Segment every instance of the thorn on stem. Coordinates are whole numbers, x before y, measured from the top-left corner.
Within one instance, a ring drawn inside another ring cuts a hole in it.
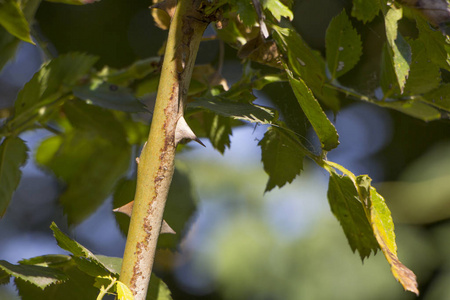
[[[134,201],[132,201],[122,206],[112,210],[114,211],[112,212],[117,212],[125,214],[131,217]],[[161,225],[160,235],[165,233],[170,234],[176,234],[176,233],[164,219]]]
[[[206,147],[194,133],[189,126],[186,121],[184,117],[180,117],[177,123],[175,134],[175,145],[186,140],[188,141],[193,140],[197,142],[201,145],[205,147]]]

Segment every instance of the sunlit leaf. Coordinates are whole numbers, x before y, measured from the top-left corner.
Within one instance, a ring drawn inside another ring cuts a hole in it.
[[[30,33],[30,28],[28,23],[20,6],[20,2],[13,0],[4,0],[0,2],[0,23],[9,33],[18,38],[24,41],[29,43],[34,44],[31,38]]]
[[[319,139],[324,150],[328,151],[334,148],[339,144],[337,131],[326,115],[310,90],[301,78],[297,79],[288,71],[287,71],[290,83],[296,97],[301,107],[311,124]]]
[[[331,73],[331,79],[337,78],[344,74],[353,68],[359,60],[359,59],[362,54],[362,48],[360,36],[353,27],[344,10],[340,14],[331,20],[326,33],[326,55],[328,67]]]
[[[262,160],[265,172],[269,175],[269,179],[267,183],[265,191],[271,191],[275,186],[282,187],[287,183],[291,183],[296,176],[299,175],[303,168],[304,151],[297,137],[293,134],[276,127],[270,127],[265,134],[263,139],[257,144],[261,147],[262,153]]]
[[[407,290],[413,292],[417,295],[419,294],[417,287],[416,277],[414,273],[400,262],[397,256],[397,246],[395,240],[394,226],[390,211],[386,205],[383,197],[376,192],[375,188],[372,187],[370,191],[371,199],[370,214],[372,227],[376,238],[384,255],[391,266],[391,270],[394,276],[402,285]]]
[[[389,46],[389,55],[392,64],[394,68],[397,79],[398,84],[402,93],[409,73],[411,60],[411,49],[409,45],[406,41],[398,31],[398,22],[402,17],[403,13],[401,8],[397,8],[391,7],[385,15],[385,23],[387,42]]]
[[[20,168],[27,160],[27,153],[28,149],[23,140],[17,137],[9,137],[4,139],[0,147],[0,218],[4,215],[12,197],[12,196],[18,185],[22,174]]]
[[[376,253],[379,248],[369,221],[368,220],[357,190],[352,180],[346,176],[340,176],[333,172],[330,172],[330,176],[328,190],[328,199],[330,204],[331,210],[341,224],[350,246],[353,251],[358,251],[362,260],[367,257],[369,257],[372,251]]]
[[[99,73],[107,82],[114,84],[125,84],[129,82],[137,79],[141,79],[150,74],[157,71],[160,66],[161,61],[161,57],[150,57],[145,59],[135,61],[134,63],[127,67],[123,69],[117,70],[111,70],[106,68]]]
[[[380,0],[353,0],[353,5],[351,15],[352,13],[352,16],[364,22],[365,23],[372,21],[379,12],[381,8],[381,4]]]
[[[9,275],[32,284],[38,288],[43,289],[51,285],[56,283],[61,282],[67,279],[63,272],[53,269],[41,266],[31,265],[15,265],[3,260],[0,260],[0,269],[7,273]]]
[[[93,277],[88,276],[78,268],[71,256],[65,255],[45,255],[25,260],[18,262],[22,265],[25,265],[35,267],[39,266],[45,268],[49,272],[53,272],[53,271],[62,273],[67,278],[63,281],[60,281],[54,284],[49,285],[43,290],[19,278],[15,279],[15,284],[20,296],[24,300],[37,300],[60,299],[70,300],[89,299],[95,299],[95,297],[98,293],[98,290],[93,286],[94,282]]]
[[[79,269],[88,274],[92,276],[105,276],[115,271],[111,270],[100,260],[91,252],[86,248],[77,242],[70,238],[60,230],[53,221],[50,227],[56,239],[59,246],[63,249],[73,254],[73,258]]]
[[[123,283],[119,281],[116,281],[116,285],[117,297],[119,300],[134,300],[134,297],[130,289]]]
[[[261,4],[263,8],[269,10],[278,22],[280,22],[282,16],[292,21],[294,17],[293,13],[292,12],[289,7],[286,6],[282,1],[278,0],[261,0]]]

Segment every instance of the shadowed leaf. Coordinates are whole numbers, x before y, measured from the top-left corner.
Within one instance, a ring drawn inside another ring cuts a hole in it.
[[[194,108],[202,108],[220,115],[226,117],[230,117],[234,119],[252,122],[256,122],[262,124],[270,124],[273,120],[275,116],[275,112],[273,109],[266,107],[250,103],[245,103],[232,101],[219,97],[214,97],[210,98],[197,98],[194,102],[190,102],[187,107]]]
[[[104,82],[99,85],[93,86],[84,85],[75,87],[73,90],[74,95],[79,98],[105,108],[127,112],[148,112],[144,104],[135,97],[130,89],[112,84]]]
[[[0,217],[3,216],[11,200],[13,194],[19,184],[22,173],[20,167],[25,164],[27,157],[27,153],[28,149],[23,140],[17,137],[9,137],[4,139],[0,147]]]
[[[326,34],[326,55],[328,67],[331,74],[332,79],[338,78],[353,68],[357,63],[362,53],[362,49],[361,40],[359,35],[352,25],[344,10],[339,15],[332,19],[328,27]]]
[[[298,139],[295,135],[274,127],[270,127],[265,134],[263,139],[257,144],[261,146],[262,154],[262,160],[265,172],[270,176],[266,186],[265,192],[272,190],[275,186],[282,187],[287,183],[291,183],[296,176],[299,175],[303,168],[304,151]]]
[[[352,13],[352,16],[364,22],[365,23],[369,22],[375,18],[375,17],[379,12],[381,8],[381,4],[380,0],[353,0],[353,5],[351,15]]]
[[[350,246],[353,251],[358,251],[362,260],[367,257],[369,257],[372,250],[375,254],[379,248],[377,241],[374,237],[374,234],[369,221],[366,216],[363,206],[364,204],[359,200],[359,196],[354,184],[350,178],[346,176],[340,176],[331,171],[330,176],[328,190],[328,198],[331,210],[340,223],[346,236]]]

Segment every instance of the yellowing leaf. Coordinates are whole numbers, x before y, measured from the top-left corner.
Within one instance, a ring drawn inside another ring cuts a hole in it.
[[[397,256],[397,246],[395,240],[394,226],[391,214],[382,196],[376,192],[375,188],[371,187],[370,191],[371,199],[370,210],[371,224],[376,238],[381,249],[387,260],[391,266],[391,271],[393,275],[402,285],[405,289],[418,295],[419,293],[415,274],[400,262]]]
[[[116,281],[116,284],[117,296],[119,300],[133,300],[134,298],[132,293],[130,289],[123,283],[119,281]]]

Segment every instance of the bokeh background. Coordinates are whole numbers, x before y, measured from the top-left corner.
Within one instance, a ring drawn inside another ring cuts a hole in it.
[[[206,148],[191,144],[177,156],[177,167],[190,175],[198,208],[190,221],[191,225],[176,253],[162,250],[158,253],[156,272],[169,286],[175,299],[417,299],[414,295],[404,291],[391,275],[388,264],[380,252],[361,263],[359,255],[352,253],[338,222],[331,214],[326,196],[328,175],[311,163],[305,162],[305,171],[289,185],[263,194],[268,177],[263,171],[258,143],[267,128],[248,124],[234,130],[230,147],[222,156],[205,140]],[[391,209],[395,224],[400,260],[417,274],[421,294],[418,299],[450,299],[450,124],[448,120],[426,123],[390,110],[342,98],[343,109],[335,116],[330,114],[340,135],[341,146],[327,155],[329,159],[345,166],[356,174],[369,174]],[[150,1],[134,0],[104,0],[90,5],[76,6],[43,2],[37,12],[35,28],[42,39],[48,42],[48,51],[58,54],[74,51],[85,52],[101,56],[97,66],[124,67],[136,60],[156,55],[167,33],[155,27],[149,8]],[[22,259],[45,254],[66,253],[56,245],[48,226],[54,220],[64,231],[95,253],[121,257],[126,240],[116,225],[111,198],[88,219],[76,227],[68,227],[57,198],[61,188],[56,179],[40,169],[30,160],[23,169],[22,181],[6,214],[0,221],[0,258],[14,263]],[[323,52],[325,33],[329,21],[343,9],[351,6],[351,1],[319,0],[296,1],[294,25],[312,47]],[[363,36],[364,55],[359,66],[342,79],[343,83],[373,94],[378,77],[380,49],[384,41],[384,27],[378,18],[368,25],[354,24]],[[34,46],[22,43],[15,59],[4,68],[0,75],[0,109],[11,106],[19,90],[39,68],[43,54]],[[295,101],[292,94],[282,85],[270,85],[257,94],[259,103],[277,106],[283,114],[301,112],[283,111],[283,103]],[[240,77],[241,67],[234,50],[226,46],[223,75],[231,84]],[[215,63],[220,46],[217,41],[203,42],[198,59],[200,63]],[[37,130],[23,135],[33,155],[33,150],[49,133]],[[305,121],[300,117],[296,128],[304,132],[304,141],[313,147],[317,144]],[[19,299],[12,284],[0,287],[0,299]]]

